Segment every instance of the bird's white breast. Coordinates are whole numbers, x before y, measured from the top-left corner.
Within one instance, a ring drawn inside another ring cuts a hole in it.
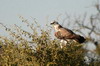
[[[59,31],[59,27],[58,29],[59,25],[54,25],[55,31]]]

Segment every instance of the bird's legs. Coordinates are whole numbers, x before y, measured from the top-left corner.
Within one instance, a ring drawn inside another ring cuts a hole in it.
[[[64,40],[61,40],[60,46],[62,49],[65,45],[66,47],[66,45],[68,42]]]

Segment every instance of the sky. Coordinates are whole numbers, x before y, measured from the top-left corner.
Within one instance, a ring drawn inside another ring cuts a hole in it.
[[[66,12],[69,14],[73,14],[80,15],[84,14],[86,11],[88,14],[95,13],[95,9],[92,7],[91,7],[94,3],[95,1],[95,4],[97,0],[0,0],[0,22],[7,24],[20,24],[20,21],[19,16],[22,16],[28,19],[32,19],[30,17],[36,18],[40,24],[41,24],[45,23],[45,21],[48,16],[48,20],[51,21],[55,19],[56,19],[56,17],[60,14],[64,14]]]
[[[98,1],[96,0],[0,0],[0,23],[3,23],[7,25],[11,25],[16,24],[24,27],[25,25],[21,23],[21,18],[20,20],[19,16],[23,16],[25,18],[31,20],[29,19],[35,18],[36,18],[36,19],[38,23],[38,24],[42,25],[46,25],[45,24],[47,21],[50,22],[57,19],[57,15],[58,17],[61,13],[61,16],[59,16],[63,18],[65,13],[66,13],[70,15],[84,15],[82,14],[87,13],[87,15],[90,15],[96,13],[96,9],[93,7],[92,6]],[[3,29],[0,29],[0,33],[0,34],[4,32],[1,31]]]

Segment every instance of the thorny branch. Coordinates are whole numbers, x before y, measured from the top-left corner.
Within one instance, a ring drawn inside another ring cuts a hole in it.
[[[93,6],[97,9],[98,12],[94,15],[91,15],[88,21],[87,17],[87,13],[85,13],[83,18],[82,20],[79,16],[79,18],[75,18],[74,22],[73,23],[73,24],[72,23],[73,22],[67,22],[68,25],[70,23],[72,24],[70,25],[76,24],[78,29],[73,28],[75,29],[74,30],[80,33],[85,36],[86,36],[87,39],[91,41],[95,41],[93,42],[98,41],[99,41],[100,38],[100,4],[99,3]],[[68,14],[65,14],[66,16],[64,20],[63,19],[63,23],[67,20],[69,19],[70,20],[68,17],[69,17]],[[86,32],[87,32],[88,35],[86,35]],[[75,25],[74,27],[76,27]],[[84,31],[82,31],[83,29]],[[86,29],[87,31],[85,31]],[[98,36],[99,38],[97,38]],[[72,20],[71,19],[71,21],[72,21]]]

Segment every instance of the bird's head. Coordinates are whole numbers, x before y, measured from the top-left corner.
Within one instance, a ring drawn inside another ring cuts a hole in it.
[[[59,26],[60,25],[57,21],[53,21],[49,24],[55,26]]]
[[[49,24],[52,25],[58,25],[60,24],[56,21],[53,21]]]
[[[49,24],[53,25],[53,26],[57,32],[59,29],[59,28],[63,27],[56,21],[53,21]]]

